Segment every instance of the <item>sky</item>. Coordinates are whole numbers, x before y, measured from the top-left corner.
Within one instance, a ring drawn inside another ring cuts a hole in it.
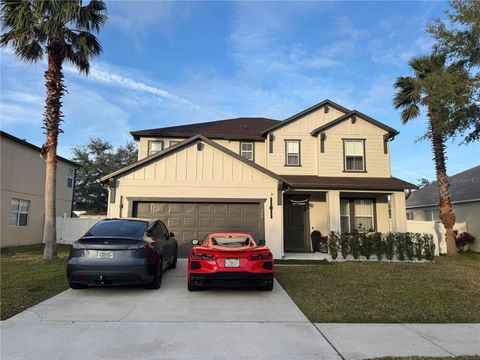
[[[85,144],[93,137],[98,137],[119,146],[132,138],[129,131],[245,116],[261,116],[282,120],[327,98],[351,109],[356,109],[400,131],[391,145],[391,161],[392,175],[414,183],[423,176],[433,181],[435,174],[430,142],[417,140],[426,130],[425,115],[404,126],[400,120],[400,112],[392,107],[395,77],[411,75],[407,61],[414,56],[427,54],[434,42],[425,31],[426,24],[434,18],[443,18],[449,4],[440,1],[376,2],[174,2],[143,1],[107,1],[109,20],[98,36],[103,46],[103,54],[93,61],[90,76],[81,75],[68,63],[64,65],[65,81],[68,91],[63,100],[64,121],[59,141],[58,155],[71,158],[73,147]],[[42,126],[45,93],[43,73],[47,63],[24,63],[17,59],[8,47],[0,51],[1,68],[0,117],[2,130],[38,145],[44,142]],[[480,164],[480,144],[461,145],[461,139],[447,141],[447,171],[451,175]]]

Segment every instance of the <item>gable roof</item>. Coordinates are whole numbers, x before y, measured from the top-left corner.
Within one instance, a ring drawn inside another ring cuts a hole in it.
[[[480,166],[477,166],[465,171],[449,177],[451,199],[453,203],[469,202],[474,201],[480,201]],[[437,183],[436,181],[412,193],[406,201],[406,207],[411,208],[432,206],[436,206],[439,204],[439,200]]]
[[[378,127],[388,132],[389,137],[393,137],[399,134],[400,132],[362,113],[357,110],[353,110],[342,116],[338,118],[311,131],[311,136],[317,136],[321,132],[338,124],[346,120],[351,118],[353,116],[357,116],[370,123],[373,125]]]
[[[250,140],[263,140],[262,131],[280,121],[261,117],[242,117],[240,118],[227,119],[200,123],[160,128],[137,131],[131,131],[131,135],[137,140],[141,137],[155,136],[176,137],[191,137],[199,134],[214,139],[230,139],[237,140],[241,139]]]
[[[100,181],[105,182],[112,178],[115,178],[119,176],[142,167],[187,147],[197,142],[203,142],[213,147],[250,166],[266,175],[278,180],[283,181],[281,177],[267,169],[245,158],[221,145],[201,135],[195,135],[174,145],[140,160],[133,164],[127,166],[101,178]]]
[[[282,127],[288,124],[321,108],[326,105],[327,105],[339,111],[346,113],[350,112],[350,110],[328,99],[326,99],[321,102],[314,105],[298,113],[293,115],[286,119],[270,127],[262,132],[262,135],[266,135],[267,133]]]
[[[0,133],[1,137],[6,138],[26,147],[30,148],[40,153],[43,152],[41,148],[35,145],[17,137],[5,132],[0,130]],[[80,165],[71,160],[65,158],[57,155],[57,159],[64,162],[76,167],[80,167]]]
[[[418,186],[394,177],[379,178],[377,177],[330,177],[311,175],[281,175],[282,178],[290,185],[294,188],[300,189],[317,188],[323,189],[368,190],[394,190],[401,191],[405,189],[414,189]]]

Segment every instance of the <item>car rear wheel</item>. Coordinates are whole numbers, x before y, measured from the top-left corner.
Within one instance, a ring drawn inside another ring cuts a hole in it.
[[[178,255],[178,247],[175,252],[173,261],[171,263],[168,267],[168,269],[175,269],[177,265]]]
[[[204,290],[204,288],[200,286],[192,284],[190,280],[188,282],[188,290],[191,291],[199,291]]]
[[[273,289],[273,285],[274,287],[273,282],[272,284],[266,285],[263,286],[258,288],[259,290],[264,291],[272,291]]]
[[[69,287],[72,289],[85,289],[87,286],[83,284],[81,284],[69,283]]]
[[[147,285],[147,288],[150,289],[158,289],[161,287],[162,277],[163,262],[160,259],[157,270],[154,277],[153,281]]]

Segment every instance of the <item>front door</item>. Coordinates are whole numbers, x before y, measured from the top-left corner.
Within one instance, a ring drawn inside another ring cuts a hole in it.
[[[307,233],[308,225],[307,225],[309,206],[308,197],[297,195],[285,195],[284,202],[284,248],[286,252],[306,252],[311,251],[307,245]]]

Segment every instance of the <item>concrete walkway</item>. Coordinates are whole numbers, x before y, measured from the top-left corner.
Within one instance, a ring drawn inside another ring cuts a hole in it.
[[[186,288],[186,262],[181,260],[177,269],[166,272],[161,290],[146,290],[142,288],[112,288],[104,289],[68,290],[1,323],[1,359],[151,359],[155,358],[184,359],[359,359],[391,355],[402,356],[412,355],[445,356],[480,353],[480,325],[373,325],[351,324],[311,324],[277,282],[273,292],[219,290],[189,293]]]

